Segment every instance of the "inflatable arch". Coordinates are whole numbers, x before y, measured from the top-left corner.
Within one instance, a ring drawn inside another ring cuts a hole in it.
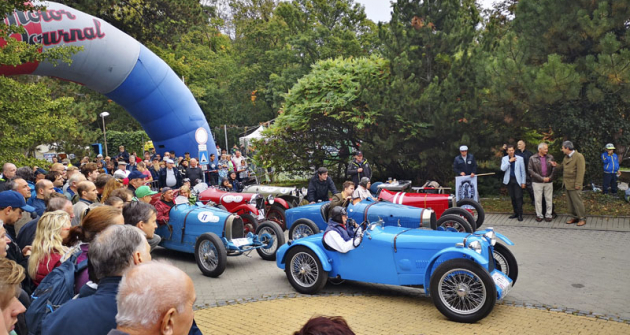
[[[20,66],[0,66],[0,75],[28,74],[55,77],[78,83],[103,94],[126,109],[141,125],[153,142],[158,153],[174,150],[178,156],[188,151],[194,157],[198,156],[199,144],[195,137],[206,143],[206,154],[216,153],[216,147],[204,114],[190,91],[170,67],[161,59],[138,41],[104,21],[100,19],[59,3],[46,2],[46,11],[21,12],[16,11],[4,19],[5,24],[24,26],[26,34],[14,34],[13,38],[33,44],[41,44],[44,50],[60,45],[83,46],[84,50],[74,55],[70,66],[61,62],[56,66],[48,62],[24,64]],[[0,46],[4,45],[0,39]]]

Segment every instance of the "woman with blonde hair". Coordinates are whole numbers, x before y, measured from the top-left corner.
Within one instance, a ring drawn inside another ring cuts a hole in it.
[[[148,183],[153,181],[152,175],[150,171],[146,168],[146,164],[144,162],[141,162],[137,163],[137,170],[143,174],[144,176],[145,174],[145,183]]]
[[[109,179],[103,188],[103,190],[101,198],[101,203],[104,203],[114,190],[121,188],[123,185],[114,178]]]
[[[69,249],[63,245],[63,239],[68,236],[71,225],[70,217],[68,213],[61,210],[44,213],[38,222],[35,237],[32,244],[32,252],[28,262],[28,273],[36,286],[56,267],[60,265],[65,260],[63,258]]]

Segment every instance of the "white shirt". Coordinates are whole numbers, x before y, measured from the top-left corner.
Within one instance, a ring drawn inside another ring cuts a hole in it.
[[[127,170],[124,171],[120,169],[119,169],[115,171],[115,174],[119,172],[122,173],[126,174],[125,175],[125,179],[126,178],[129,176],[130,172],[131,171]]]
[[[172,187],[176,186],[177,182],[177,180],[175,176],[174,171],[173,169],[168,169],[167,167],[166,172],[166,186],[171,187]]]
[[[370,199],[375,200],[372,196],[372,194],[367,189],[360,185],[359,186],[353,193],[352,198],[355,199],[359,199],[364,200],[368,198],[372,198]]]
[[[342,238],[338,232],[334,231],[330,231],[324,234],[324,239],[325,243],[330,247],[341,253],[346,253],[351,250],[355,249],[352,237],[350,240],[346,241]],[[357,234],[362,234],[361,229],[357,230]]]

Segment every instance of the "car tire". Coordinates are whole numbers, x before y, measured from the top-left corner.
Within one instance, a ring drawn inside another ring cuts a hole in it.
[[[248,232],[255,234],[258,226],[258,221],[252,214],[248,213],[244,213],[240,215],[243,221],[244,235],[246,236]]]
[[[476,231],[477,225],[476,227],[476,222],[472,214],[467,210],[462,208],[456,207],[454,208],[450,208],[446,210],[442,213],[442,217],[444,215],[458,215],[464,218],[469,223],[473,230],[474,231]]]
[[[303,246],[295,246],[289,250],[286,257],[285,272],[290,283],[297,292],[304,294],[315,294],[322,290],[328,279],[328,272],[324,271],[322,264],[319,258],[310,248]]]
[[[493,279],[487,270],[474,261],[466,259],[451,259],[438,266],[431,276],[430,283],[430,295],[437,309],[449,319],[457,322],[468,323],[473,323],[482,319],[488,315],[492,310],[496,302],[497,296],[496,288]],[[461,305],[464,299],[467,305]],[[466,296],[460,296],[461,293],[466,293]]]
[[[205,233],[198,236],[195,246],[195,260],[203,275],[210,277],[218,277],[225,271],[227,260],[227,254],[226,249],[221,239],[215,233]]]
[[[505,246],[497,242],[494,247],[493,256],[495,264],[495,269],[499,270],[509,277],[513,282],[513,287],[518,277],[518,265],[516,259],[509,249]]]
[[[267,247],[258,248],[256,249],[261,258],[265,260],[272,261],[276,260],[276,253],[279,247],[285,244],[285,239],[284,234],[282,230],[278,224],[272,221],[265,221],[258,226],[256,230],[256,234],[263,243],[268,245]],[[273,239],[270,246],[269,243],[269,239]]]
[[[468,209],[474,212],[472,214],[476,221],[476,229],[479,229],[483,223],[485,219],[485,212],[483,208],[479,203],[474,200],[470,199],[462,199],[457,202],[457,206],[461,208]]]
[[[266,220],[275,222],[281,227],[283,231],[286,230],[286,215],[285,211],[286,211],[281,205],[275,204],[273,206],[272,204],[266,214]]]
[[[472,233],[473,229],[466,219],[458,215],[450,214],[448,215],[443,215],[437,220],[436,225],[436,229],[442,227],[446,228],[451,227],[455,229],[459,232],[463,232]]]
[[[290,240],[294,240],[319,233],[320,231],[316,224],[312,221],[308,219],[299,219],[292,224],[289,230],[289,236],[288,234]]]

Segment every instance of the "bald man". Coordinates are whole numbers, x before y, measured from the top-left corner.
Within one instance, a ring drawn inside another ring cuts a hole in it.
[[[14,164],[10,163],[5,163],[3,166],[3,170],[1,175],[0,173],[0,192],[3,191],[7,190],[6,182],[12,180],[15,176],[15,175],[17,168]]]

